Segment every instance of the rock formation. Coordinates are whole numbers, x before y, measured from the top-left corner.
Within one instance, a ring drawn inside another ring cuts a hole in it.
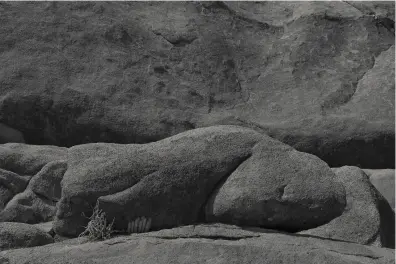
[[[62,197],[58,204],[57,217],[54,222],[55,232],[61,235],[76,235],[81,233],[88,220],[81,214],[89,215],[97,200],[110,221],[114,218],[116,229],[126,229],[128,222],[143,216],[153,219],[151,225],[154,230],[195,223],[199,221],[211,221],[252,226],[259,226],[293,230],[302,230],[318,226],[331,220],[342,213],[346,203],[344,186],[334,181],[335,176],[325,163],[313,155],[301,153],[278,141],[249,129],[235,126],[217,126],[187,131],[157,142],[138,145],[101,144],[97,143],[77,146],[68,150],[68,168],[62,180]],[[210,200],[211,193],[216,192]]]
[[[306,234],[346,241],[356,242],[361,244],[381,246],[395,248],[395,214],[388,202],[385,199],[371,183],[368,176],[360,169],[356,167],[345,166],[345,167],[333,169],[337,177],[337,181],[343,184],[346,190],[347,203],[343,214],[326,224],[316,228],[300,232],[302,234]]]
[[[394,250],[375,247],[371,247],[350,243],[299,235],[289,235],[263,230],[254,232],[233,226],[215,225],[205,225],[201,226],[188,226],[144,234],[134,235],[127,237],[115,238],[101,242],[80,244],[77,240],[66,243],[58,243],[30,249],[20,249],[0,252],[0,262],[11,264],[31,264],[35,263],[48,264],[65,264],[90,263],[94,261],[99,264],[116,263],[122,264],[137,263],[153,264],[162,263],[217,263],[221,264],[256,263],[270,264],[275,263],[287,263],[304,264],[308,263],[367,264],[390,264],[394,262]]]
[[[395,2],[320,1],[298,2],[281,1],[237,2],[205,2],[0,2],[0,264],[163,263],[335,263],[394,264],[395,230],[394,193],[395,143]]]
[[[0,56],[0,122],[22,132],[27,143],[66,146],[92,142],[143,143],[155,141],[200,126],[227,124],[261,127],[272,136],[302,151],[316,155],[333,167],[352,165],[367,168],[394,168],[394,33],[384,20],[394,21],[394,2],[358,4],[341,1],[323,2],[170,2],[142,3],[138,2],[42,3],[23,4],[8,2],[1,3]]]

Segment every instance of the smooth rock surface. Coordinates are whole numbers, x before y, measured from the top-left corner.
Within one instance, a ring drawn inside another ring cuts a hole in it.
[[[353,165],[366,168],[395,168],[394,113],[394,2],[380,3],[333,1],[288,2],[289,1],[243,2],[115,2],[63,3],[32,2],[28,4],[1,2],[0,57],[0,122],[21,131],[28,143],[66,146],[94,142],[142,143],[155,141],[197,127],[223,123],[235,124],[226,120],[241,120],[240,125],[264,127],[271,135],[301,151],[315,154],[332,166]]]
[[[56,202],[60,199],[61,193],[61,188],[60,183],[67,168],[67,162],[63,160],[48,162],[37,174],[31,177],[30,181],[26,180],[26,184],[16,192],[10,194],[2,211],[0,211],[0,221],[17,222],[23,222],[32,224],[52,220],[56,212]]]
[[[241,203],[233,207],[225,197],[224,208],[239,212],[239,218],[218,218],[227,223],[239,222],[248,225],[276,226],[286,230],[289,224],[291,229],[298,230],[315,227],[329,221],[342,213],[345,205],[345,192],[342,185],[334,182],[335,176],[324,162],[314,156],[298,152],[285,144],[250,129],[236,126],[216,126],[187,131],[154,143],[138,145],[98,144],[81,145],[70,148],[68,154],[68,168],[62,180],[62,197],[57,205],[58,209],[54,224],[54,231],[61,235],[75,236],[82,232],[82,227],[88,223],[82,213],[89,217],[97,200],[101,209],[105,212],[109,221],[115,220],[115,229],[125,230],[128,223],[139,217],[151,218],[151,226],[153,230],[205,221],[205,206],[212,193],[231,175],[232,180],[234,171],[240,176],[239,167],[244,168],[247,177],[241,198],[246,202],[250,201],[251,208],[245,208],[246,204]],[[295,216],[286,212],[297,206],[300,213]],[[279,198],[279,192],[288,184],[283,200]],[[264,217],[259,213],[266,210],[265,206],[269,208]],[[266,179],[273,184],[267,186]],[[274,218],[271,224],[267,218]],[[214,200],[221,203],[223,198]],[[266,194],[264,198],[259,194]],[[317,218],[312,218],[313,213]],[[252,195],[249,191],[258,195]]]
[[[382,195],[386,198],[393,210],[395,210],[395,170],[389,169],[378,170],[364,169],[364,172],[369,176],[372,183]]]
[[[316,228],[300,232],[302,234],[306,234],[328,238],[353,242],[361,244],[395,248],[395,213],[385,199],[371,183],[369,178],[364,171],[359,168],[350,166],[345,166],[340,168],[332,168],[337,176],[337,181],[341,183],[345,186],[347,200],[347,204],[342,215],[334,219],[327,224],[321,226]]]
[[[0,222],[0,251],[9,249],[18,248],[22,248],[30,247],[39,246],[47,244],[54,242],[51,236],[42,230],[32,225],[22,223],[6,222]],[[5,263],[1,260],[0,258],[0,263]]]
[[[257,232],[248,231],[232,226],[189,226],[143,234],[120,237],[101,242],[78,244],[67,241],[67,243],[58,243],[30,249],[19,249],[0,252],[0,260],[8,264],[58,264],[103,263],[123,264],[136,263],[155,264],[178,263],[203,263],[236,264],[246,263],[253,264],[270,264],[277,263],[300,264],[314,263],[361,264],[390,264],[394,262],[394,250],[387,249],[305,236],[282,234],[264,230]]]

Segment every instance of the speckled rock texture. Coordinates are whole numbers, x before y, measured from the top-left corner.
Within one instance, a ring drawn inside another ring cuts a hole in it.
[[[34,2],[27,3],[5,2],[0,3],[0,65],[0,122],[21,132],[28,143],[67,146],[90,142],[144,143],[158,140],[196,127],[219,124],[243,125],[264,131],[301,151],[315,154],[333,167],[352,165],[365,168],[394,168],[394,17],[394,2],[378,2],[317,1],[301,2],[262,1],[256,2]]]
[[[58,209],[53,228],[58,235],[75,236],[82,232],[88,221],[82,214],[89,216],[97,200],[101,209],[105,212],[109,221],[115,218],[115,228],[119,230],[126,229],[128,222],[143,216],[152,220],[151,225],[154,230],[206,221],[292,230],[302,230],[319,226],[340,215],[343,211],[346,203],[345,190],[342,184],[335,182],[335,175],[325,162],[312,155],[296,151],[291,147],[248,128],[233,126],[215,126],[190,130],[153,143],[136,145],[104,144],[97,143],[75,146],[68,150],[68,168],[62,180],[62,197],[57,205]],[[239,199],[235,199],[235,186],[241,187],[236,193]]]

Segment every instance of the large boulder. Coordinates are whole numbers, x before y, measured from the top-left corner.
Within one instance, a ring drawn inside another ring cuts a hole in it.
[[[89,2],[64,2],[60,3],[34,2],[27,4],[5,2],[1,4],[0,55],[0,121],[22,132],[28,143],[67,146],[92,142],[145,143],[154,141],[197,127],[223,123],[232,124],[233,120],[241,120],[240,125],[263,127],[275,137],[301,151],[314,154],[332,166],[352,165],[368,168],[394,168],[394,33],[392,29],[394,2],[378,4],[332,1],[286,2],[278,1],[241,2]]]
[[[220,185],[206,204],[206,221],[211,222],[219,222],[250,226],[259,226],[290,231],[297,231],[314,227],[326,223],[344,210],[344,200],[345,191],[342,185],[334,180],[335,176],[327,164],[313,155],[299,152],[290,147],[263,140],[254,147],[252,156],[234,170],[224,183]]]
[[[371,245],[394,248],[395,246],[395,213],[385,199],[371,183],[369,178],[361,168],[347,166],[339,168],[334,168],[333,170],[337,176],[336,180],[344,185],[347,197],[347,204],[342,215],[334,219],[328,223],[319,227],[301,232],[301,234],[305,234],[340,240],[349,241],[366,245]]]
[[[265,230],[254,232],[231,226],[218,225],[214,226],[201,225],[197,226],[187,226],[169,230],[163,230],[156,232],[114,238],[109,240],[91,243],[57,243],[29,249],[19,249],[0,252],[0,261],[9,264],[68,264],[91,263],[103,264],[112,263],[122,264],[139,263],[151,264],[182,263],[252,264],[272,264],[276,263],[305,264],[309,263],[366,264],[389,264],[394,263],[394,250],[366,246],[352,243],[295,235],[278,233]]]
[[[364,169],[364,172],[369,176],[372,183],[382,195],[386,198],[393,210],[395,209],[395,170],[391,169],[374,170],[370,169]]]
[[[0,123],[0,144],[9,143],[9,142],[24,143],[25,141],[23,135],[20,131],[17,130],[7,126],[7,125]]]
[[[206,220],[205,214],[212,213],[204,208],[211,194],[223,183],[236,177],[246,177],[241,195],[244,201],[233,207],[225,197],[219,197],[219,204],[224,200],[225,207],[237,212],[240,218],[228,218],[219,216],[223,222],[260,226],[277,227],[287,229],[289,224],[291,229],[300,230],[318,226],[341,214],[345,205],[345,195],[342,185],[334,182],[334,175],[325,163],[312,155],[301,153],[286,145],[267,136],[246,128],[234,126],[217,126],[191,130],[157,142],[142,145],[94,144],[81,145],[70,148],[68,154],[68,168],[62,180],[62,197],[58,204],[57,216],[54,223],[55,230],[58,234],[75,236],[81,232],[87,220],[82,214],[89,216],[97,200],[110,221],[114,218],[116,229],[126,230],[129,223],[140,217],[151,219],[152,229],[180,226]],[[288,210],[301,211],[296,215],[286,214]],[[243,208],[249,200],[251,209]]]
[[[34,176],[31,179],[25,190],[12,197],[2,211],[0,211],[0,221],[13,222],[21,222],[33,224],[52,220],[56,212],[56,202],[61,198],[61,188],[60,184],[67,167],[67,162],[61,160],[50,162],[46,165]]]
[[[0,251],[9,249],[20,248],[32,247],[44,245],[54,242],[52,237],[44,231],[32,225],[22,223],[6,222],[0,222]]]

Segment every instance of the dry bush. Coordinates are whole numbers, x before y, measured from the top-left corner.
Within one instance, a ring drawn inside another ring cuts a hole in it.
[[[93,210],[91,217],[89,217],[90,220],[85,228],[87,228],[78,236],[80,237],[87,236],[90,241],[98,240],[102,240],[110,238],[112,233],[113,233],[113,229],[114,219],[113,220],[110,224],[107,223],[106,214],[99,209],[99,205],[98,202],[97,202]]]

